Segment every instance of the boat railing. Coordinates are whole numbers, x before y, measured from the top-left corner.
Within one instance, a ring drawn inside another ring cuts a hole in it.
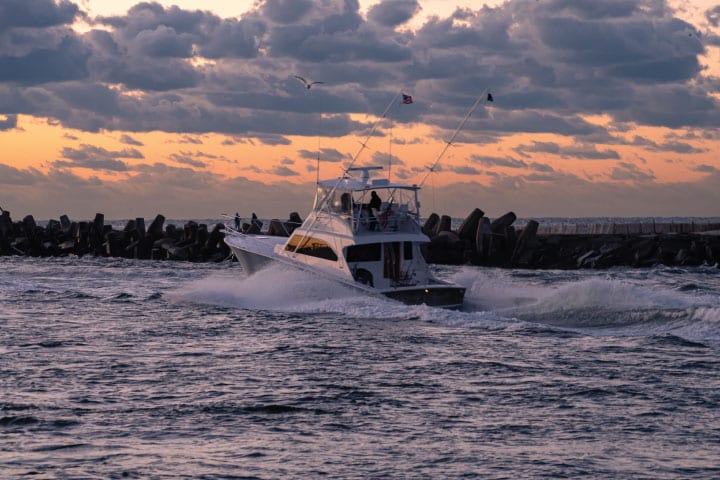
[[[368,211],[367,209],[359,209],[354,215],[346,217],[352,229],[356,234],[377,232],[390,233],[394,232],[403,233],[413,233],[419,230],[419,225],[417,221],[417,215],[413,212],[409,212],[407,204],[395,205],[397,206],[387,205],[379,210]]]

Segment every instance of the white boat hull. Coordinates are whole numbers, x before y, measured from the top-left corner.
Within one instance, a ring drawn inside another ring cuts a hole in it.
[[[276,237],[257,235],[247,235],[237,234],[226,237],[226,242],[245,271],[249,275],[253,274],[271,264],[277,257],[273,250],[275,245],[284,243],[286,239],[282,237]]]
[[[248,275],[252,274],[274,263],[286,265],[327,278],[368,294],[380,294],[407,304],[437,306],[448,308],[458,308],[462,306],[465,288],[437,280],[430,284],[381,289],[370,286],[330,271],[319,270],[304,264],[276,254],[274,250],[276,245],[283,245],[287,238],[261,235],[251,235],[237,234],[225,238],[226,242]]]

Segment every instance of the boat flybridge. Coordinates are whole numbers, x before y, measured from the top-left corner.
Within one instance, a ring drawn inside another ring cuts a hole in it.
[[[227,224],[225,240],[247,273],[251,274],[272,262],[278,262],[309,271],[372,294],[381,294],[408,304],[423,304],[453,308],[462,306],[465,288],[434,277],[420,250],[420,244],[429,242],[429,238],[421,231],[418,195],[420,186],[392,182],[384,178],[370,178],[370,172],[383,167],[351,167],[342,178],[318,182],[314,206],[307,219],[287,237],[243,233]],[[373,191],[381,198],[379,209],[376,200],[371,207],[370,198]],[[360,177],[349,176],[360,172]]]

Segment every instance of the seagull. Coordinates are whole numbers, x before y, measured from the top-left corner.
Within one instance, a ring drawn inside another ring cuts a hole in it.
[[[307,89],[310,89],[312,85],[319,84],[323,84],[324,82],[319,81],[315,81],[309,82],[304,78],[298,75],[294,75],[294,77],[300,81],[305,85]]]

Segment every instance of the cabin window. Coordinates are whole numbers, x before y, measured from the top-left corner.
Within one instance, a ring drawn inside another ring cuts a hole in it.
[[[375,261],[381,261],[381,243],[373,243],[371,244],[365,244],[349,246],[346,250],[346,259],[348,263],[356,262]]]
[[[329,245],[323,241],[312,237],[307,237],[303,240],[301,235],[294,235],[286,246],[284,250],[333,261],[337,261],[338,259],[337,255]],[[295,247],[302,240],[302,243],[297,249]]]
[[[413,243],[411,242],[404,242],[404,259],[407,260],[412,260],[413,256]]]

